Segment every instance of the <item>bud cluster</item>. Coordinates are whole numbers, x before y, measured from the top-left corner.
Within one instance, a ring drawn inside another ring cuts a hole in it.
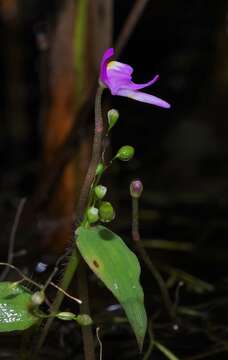
[[[100,184],[94,186],[92,190],[92,194],[90,199],[89,204],[93,204],[87,208],[86,213],[86,220],[88,224],[93,224],[99,221],[106,223],[111,222],[115,217],[115,211],[111,203],[107,201],[103,201],[104,197],[105,197],[107,192],[107,188]],[[129,145],[124,145],[119,149],[114,157],[110,163],[111,164],[113,160],[118,159],[122,161],[128,161],[132,159],[134,155],[135,151],[133,147]],[[117,122],[119,118],[119,113],[116,109],[112,109],[107,112],[108,124],[108,132],[114,127]],[[106,168],[102,160],[97,166],[95,176],[96,174],[96,181],[99,181]],[[138,196],[137,194],[133,196]]]
[[[96,207],[92,206],[88,208],[87,213],[87,219],[90,224],[97,222],[99,220],[106,223],[111,221],[114,220],[115,216],[115,212],[113,207],[111,203],[107,201],[101,201],[98,207]]]

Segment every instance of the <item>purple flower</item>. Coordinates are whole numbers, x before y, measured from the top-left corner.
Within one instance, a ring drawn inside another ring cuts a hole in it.
[[[123,96],[146,103],[152,104],[164,108],[170,108],[170,104],[163,100],[155,96],[138,91],[153,84],[158,80],[159,76],[157,74],[154,78],[148,82],[143,84],[135,84],[132,79],[133,68],[126,64],[120,62],[114,61],[108,61],[114,54],[114,48],[109,48],[104,54],[101,62],[100,73],[100,81],[104,87],[108,87],[112,94],[113,95]]]

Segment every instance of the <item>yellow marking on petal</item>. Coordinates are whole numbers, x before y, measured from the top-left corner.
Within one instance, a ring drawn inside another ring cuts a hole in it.
[[[119,69],[121,67],[119,62],[115,61],[112,61],[108,63],[107,68],[110,69]]]

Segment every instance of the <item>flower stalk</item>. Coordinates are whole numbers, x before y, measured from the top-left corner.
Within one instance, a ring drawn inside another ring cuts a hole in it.
[[[103,130],[104,129],[103,124],[101,101],[102,95],[104,90],[104,86],[99,86],[97,90],[95,102],[95,125],[93,145],[92,152],[92,157],[90,163],[81,192],[80,199],[78,204],[77,213],[78,218],[81,219],[84,213],[90,194],[91,187],[93,183],[95,176],[97,167],[100,161],[101,155],[102,146]]]
[[[135,248],[141,258],[154,277],[160,289],[165,307],[172,321],[176,320],[176,313],[169,294],[164,281],[160,273],[155,266],[146,252],[141,243],[141,238],[139,230],[139,199],[141,195],[142,191],[138,193],[139,195],[134,194],[134,185],[140,180],[138,180],[131,183],[130,188],[130,192],[132,199],[132,238],[134,242]],[[136,186],[135,189],[136,191]]]

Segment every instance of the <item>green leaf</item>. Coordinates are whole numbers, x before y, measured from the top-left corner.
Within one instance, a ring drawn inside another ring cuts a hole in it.
[[[38,320],[38,318],[32,315],[29,310],[29,307],[31,303],[31,298],[32,294],[27,290],[23,287],[18,284],[9,282],[1,282],[0,285],[0,332],[6,332],[20,330],[24,330],[30,327],[35,324]]]
[[[144,296],[142,288],[139,282],[140,272],[140,266],[137,258],[133,252],[127,247],[120,237],[105,227],[100,225],[98,226],[89,228],[79,227],[76,234],[76,243],[83,258],[94,273],[103,281],[107,288],[111,291],[121,304],[124,310],[136,336],[140,351],[142,348],[147,325],[147,318],[144,306]]]

